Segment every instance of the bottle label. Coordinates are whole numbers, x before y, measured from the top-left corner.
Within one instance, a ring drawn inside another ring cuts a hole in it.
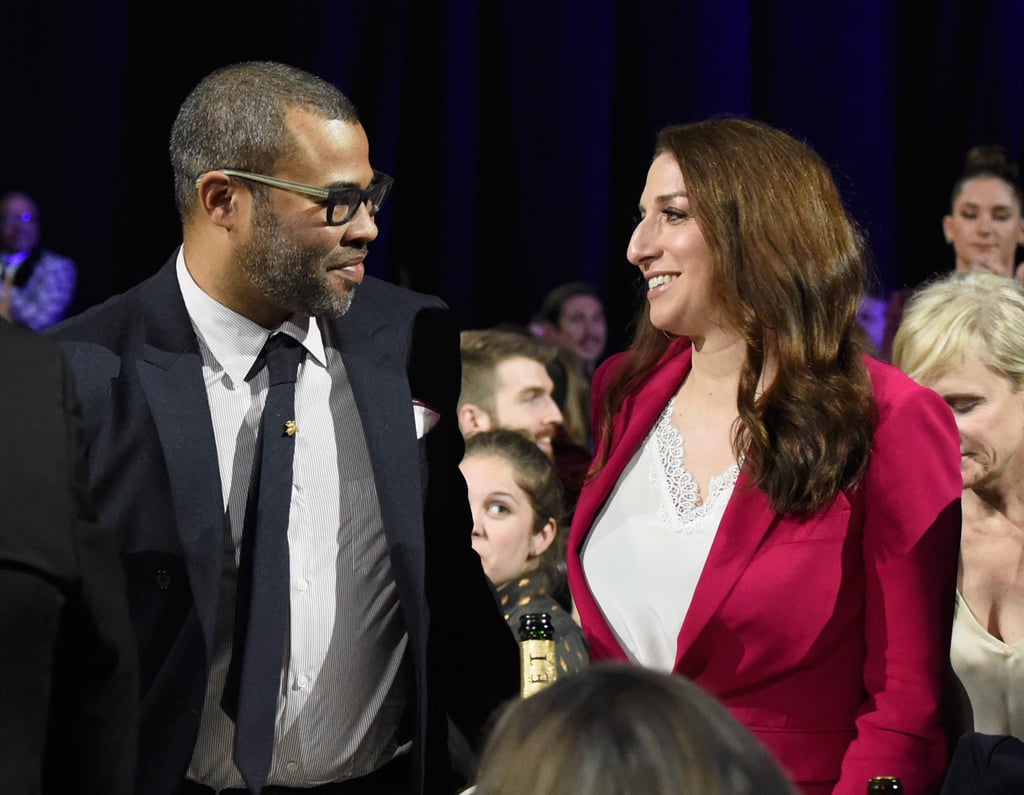
[[[557,674],[555,644],[553,640],[529,639],[520,642],[521,662],[521,695],[525,697],[531,695],[555,681]]]

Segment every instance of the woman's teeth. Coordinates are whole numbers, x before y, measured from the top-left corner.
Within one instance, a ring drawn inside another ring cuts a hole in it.
[[[667,284],[677,279],[678,275],[659,275],[661,276],[656,276],[648,280],[648,288],[651,289]]]

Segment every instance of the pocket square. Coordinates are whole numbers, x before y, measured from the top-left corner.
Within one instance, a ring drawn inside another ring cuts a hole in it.
[[[416,432],[417,439],[424,437],[431,430],[435,427],[440,418],[440,414],[428,405],[418,400],[413,400],[413,409]]]

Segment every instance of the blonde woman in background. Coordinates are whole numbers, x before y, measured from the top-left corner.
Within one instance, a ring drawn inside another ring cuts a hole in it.
[[[894,340],[894,363],[918,382],[935,390],[953,410],[961,438],[962,505],[963,519],[951,653],[952,666],[963,689],[958,732],[976,731],[988,734],[1009,734],[1024,739],[1024,576],[1020,573],[1024,552],[1024,286],[1009,278],[986,273],[956,274],[927,286],[910,303]]]

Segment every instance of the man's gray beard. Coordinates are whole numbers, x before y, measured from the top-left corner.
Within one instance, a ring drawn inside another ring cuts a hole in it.
[[[316,317],[338,317],[346,313],[351,305],[355,286],[340,294],[331,289],[327,283],[325,264],[331,258],[318,247],[299,245],[262,202],[256,201],[253,206],[252,217],[253,233],[251,239],[236,252],[236,263],[269,300],[291,312],[300,311]]]

